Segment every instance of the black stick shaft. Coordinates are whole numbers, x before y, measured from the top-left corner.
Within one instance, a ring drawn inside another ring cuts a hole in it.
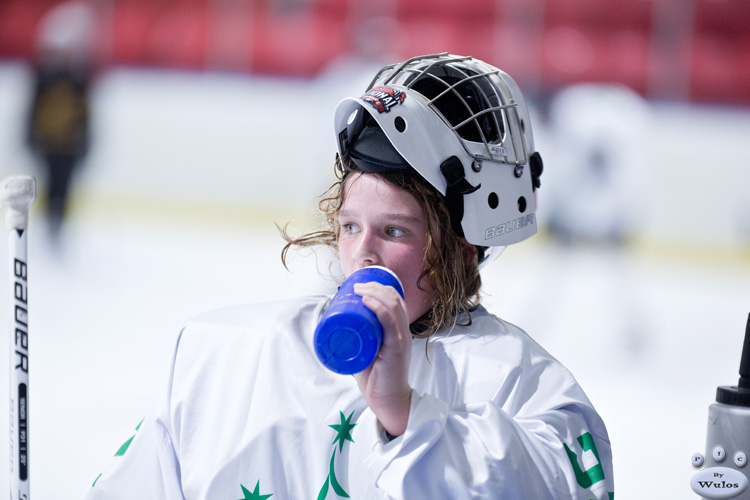
[[[748,317],[742,354],[740,365],[740,374],[739,387],[748,388],[750,389],[750,314]]]

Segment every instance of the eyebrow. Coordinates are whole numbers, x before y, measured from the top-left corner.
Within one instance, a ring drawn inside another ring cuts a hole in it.
[[[423,219],[417,217],[405,214],[395,213],[391,214],[385,214],[383,218],[388,221],[401,222],[421,224]],[[354,215],[350,212],[345,210],[341,210],[338,215],[340,217],[351,217]]]

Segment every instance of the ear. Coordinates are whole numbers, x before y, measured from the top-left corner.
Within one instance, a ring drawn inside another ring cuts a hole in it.
[[[460,238],[460,241],[464,249],[465,264],[469,264],[477,258],[477,250],[476,246],[470,243],[464,238]]]

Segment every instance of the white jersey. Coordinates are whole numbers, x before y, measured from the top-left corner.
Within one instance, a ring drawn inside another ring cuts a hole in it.
[[[313,332],[328,298],[312,297],[268,304],[233,307],[206,314],[188,323],[179,336],[165,396],[154,416],[146,418],[92,486],[88,499],[288,500],[359,499],[441,500],[484,499],[612,499],[613,493],[611,449],[605,426],[572,375],[520,329],[499,319],[480,307],[471,314],[472,325],[436,334],[430,340],[414,339],[409,377],[413,393],[406,433],[390,441],[362,396],[353,377],[336,374],[323,367],[314,353]]]

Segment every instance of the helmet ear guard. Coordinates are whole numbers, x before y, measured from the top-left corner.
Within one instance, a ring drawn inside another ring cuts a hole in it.
[[[387,66],[376,75],[368,92],[360,98],[346,98],[337,105],[334,117],[339,153],[366,171],[410,166],[446,198],[454,227],[468,242],[481,247],[501,247],[524,240],[536,233],[535,200],[533,192],[540,185],[539,178],[543,169],[540,154],[534,150],[530,119],[520,90],[512,79],[499,69],[469,57],[439,54],[410,59],[399,65]]]

